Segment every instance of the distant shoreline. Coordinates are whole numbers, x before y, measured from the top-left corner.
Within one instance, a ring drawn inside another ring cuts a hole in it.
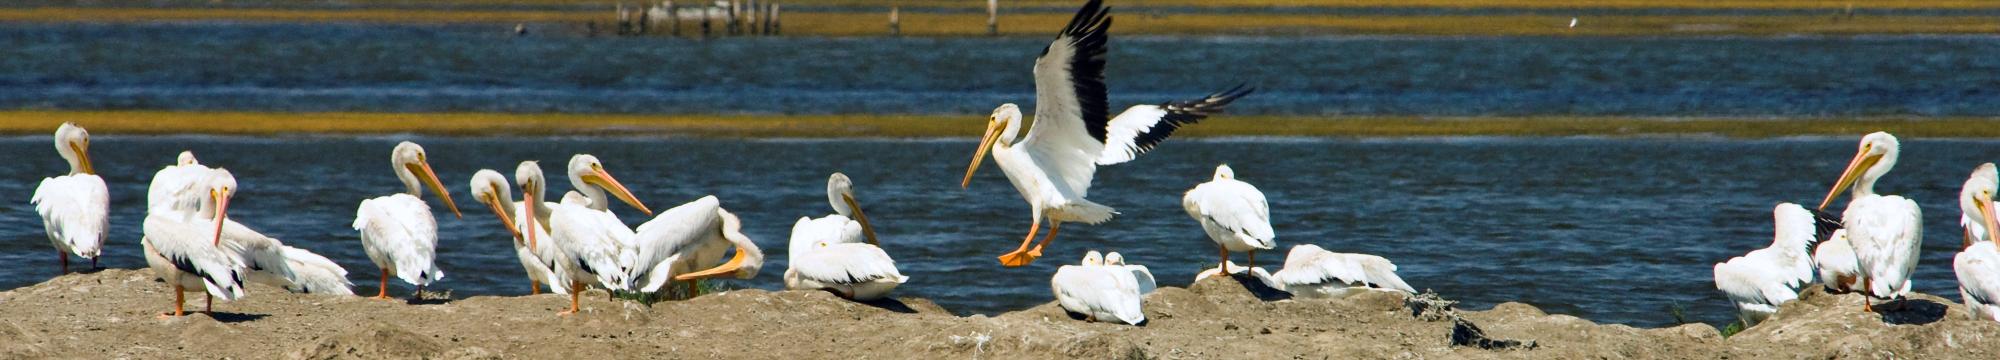
[[[1129,9],[1118,14],[1116,33],[1123,35],[1226,35],[1271,36],[1380,35],[1445,36],[1757,36],[1944,34],[2000,34],[2000,26],[1989,14],[1949,14],[1953,10],[1989,10],[1995,8],[1945,2],[1937,7],[1879,7],[1883,9],[1937,9],[1946,13],[1934,15],[1841,15],[1844,9],[1797,6],[1767,7],[1701,7],[1685,4],[1654,7],[1660,9],[1749,9],[1825,10],[1824,14],[1744,15],[1711,14],[1580,15],[1576,27],[1569,26],[1572,15],[1559,15],[1561,7],[1494,6],[1503,9],[1558,9],[1549,14],[1394,14],[1358,16],[1303,13],[1163,13]],[[608,5],[601,10],[474,7],[463,9],[423,9],[351,8],[319,9],[243,7],[239,8],[61,7],[0,8],[0,23],[47,24],[197,22],[415,24],[497,24],[496,32],[512,29],[512,24],[530,24],[531,33],[583,34],[592,22],[606,37],[612,31],[615,14]],[[783,36],[888,36],[887,14],[867,11],[799,11],[785,11],[781,17]],[[903,11],[900,29],[902,36],[931,37],[986,36],[984,13]],[[1061,27],[1071,14],[1059,12],[1002,12],[999,36],[1044,36]],[[683,36],[699,36],[698,24],[682,24]],[[1608,6],[1597,8],[1618,9],[1638,7]]]
[[[414,134],[445,136],[676,136],[721,138],[950,138],[979,136],[986,119],[983,115],[656,115],[606,114],[189,112],[179,111],[19,111],[0,111],[0,135],[44,135],[65,121],[81,124],[97,135],[355,135]],[[1822,135],[1845,136],[1883,130],[1916,138],[2000,138],[2000,117],[1848,117],[1826,118],[1538,116],[1472,117],[1362,116],[1222,116],[1182,129],[1176,137],[1438,137],[1463,136],[1560,137],[1579,136],[1630,137],[1692,136],[1734,138],[1761,138]]]

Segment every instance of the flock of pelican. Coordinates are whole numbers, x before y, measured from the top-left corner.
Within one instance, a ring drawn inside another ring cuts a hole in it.
[[[1901,196],[1876,193],[1875,183],[1890,171],[1898,160],[1900,145],[1895,136],[1880,131],[1863,136],[1856,153],[1816,211],[1791,203],[1779,203],[1773,211],[1774,235],[1772,245],[1714,265],[1714,284],[1737,306],[1742,324],[1752,327],[1774,315],[1782,304],[1797,299],[1804,287],[1817,281],[1829,292],[1864,294],[1863,310],[1872,312],[1903,305],[1900,300],[1909,294],[1922,243],[1922,213],[1915,201]],[[1973,318],[2000,321],[2000,306],[1994,305],[2000,292],[2000,254],[1994,246],[1995,206],[1993,198],[2000,181],[1993,162],[1977,166],[1962,186],[1959,200],[1965,237],[1962,250],[1953,261],[1962,297]],[[1853,194],[1838,219],[1822,211],[1843,193]]]

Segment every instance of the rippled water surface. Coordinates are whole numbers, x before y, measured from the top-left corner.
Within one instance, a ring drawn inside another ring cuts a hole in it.
[[[662,209],[712,193],[747,221],[745,231],[771,255],[765,271],[752,281],[729,281],[729,287],[780,288],[788,232],[795,219],[828,213],[823,191],[826,174],[839,170],[853,177],[861,200],[902,270],[913,278],[898,295],[926,297],[960,313],[996,313],[1051,301],[1047,279],[1059,264],[1072,263],[1087,249],[1122,251],[1132,261],[1150,266],[1166,285],[1185,286],[1199,269],[1216,261],[1212,243],[1179,207],[1180,193],[1209,178],[1214,165],[1225,162],[1269,195],[1281,247],[1312,242],[1336,251],[1372,253],[1394,260],[1407,282],[1483,308],[1504,301],[1522,301],[1599,321],[1655,326],[1672,322],[1668,307],[1679,304],[1696,320],[1722,324],[1735,314],[1710,281],[1711,264],[1770,243],[1770,208],[1779,201],[1816,202],[1854,151],[1853,139],[1713,140],[1485,139],[1331,140],[1248,139],[1175,141],[1136,162],[1101,170],[1091,197],[1122,212],[1108,224],[1067,226],[1042,261],[1021,269],[1002,269],[993,257],[1014,247],[1029,224],[1026,205],[990,163],[965,191],[957,185],[973,147],[970,141],[598,139],[559,138],[493,139],[419,138],[467,216],[460,221],[441,211],[440,263],[449,276],[438,286],[458,296],[525,294],[527,284],[502,227],[465,192],[469,175],[479,168],[511,169],[519,160],[542,160],[546,171],[558,172],[570,153],[594,153],[651,208]],[[350,226],[359,200],[401,190],[387,163],[389,150],[398,139],[147,137],[100,136],[91,147],[95,165],[111,185],[114,229],[105,257],[108,267],[141,267],[138,240],[145,182],[180,149],[193,149],[208,164],[230,168],[242,183],[230,216],[296,246],[325,254],[351,271],[359,292],[374,292],[374,271]],[[1904,139],[1903,159],[1877,189],[1910,196],[1924,205],[1928,237],[1915,283],[1917,290],[1956,299],[1950,260],[1959,242],[1953,198],[1969,169],[2000,151],[2000,142]],[[13,265],[0,274],[0,289],[31,284],[55,275],[57,260],[27,199],[39,178],[67,171],[44,136],[0,139],[0,153],[17,154],[15,165],[0,167],[0,192],[15,196],[0,207],[0,260]],[[635,211],[617,207],[631,224],[642,220]],[[1260,258],[1273,265],[1283,256],[1269,253]],[[551,192],[567,191],[567,182],[555,181]]]

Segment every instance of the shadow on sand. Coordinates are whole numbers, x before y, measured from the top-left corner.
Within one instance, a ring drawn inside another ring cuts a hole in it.
[[[1877,305],[1875,307],[1885,323],[1900,325],[1919,325],[1928,324],[1942,320],[1946,315],[1949,306],[1932,301],[1921,299],[1901,299]]]
[[[898,313],[909,314],[916,314],[918,311],[910,307],[900,299],[884,297],[884,298],[866,301],[854,301],[857,303],[874,307]],[[835,293],[836,297],[840,294]],[[834,292],[829,289],[828,292]]]

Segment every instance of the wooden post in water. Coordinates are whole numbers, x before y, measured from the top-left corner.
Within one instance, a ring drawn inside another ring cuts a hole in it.
[[[744,21],[746,28],[743,32],[747,35],[758,35],[759,21],[758,15],[761,4],[755,0],[747,0],[743,15]]]
[[[780,8],[781,4],[773,3],[771,8],[770,15],[771,31],[772,35],[781,35],[781,26],[782,24],[780,20]]]
[[[725,23],[727,34],[732,36],[737,35],[740,29],[740,25],[738,21],[738,14],[740,10],[740,6],[738,2],[732,0],[728,2],[729,6],[726,15]]]
[[[616,34],[620,36],[628,35],[629,29],[629,14],[624,4],[621,2],[617,4],[617,15],[616,19],[617,23],[616,30]]]
[[[712,33],[711,8],[710,6],[699,6],[701,20],[700,24],[701,34],[703,39],[710,37]]]
[[[672,0],[663,0],[663,5],[666,9],[668,20],[668,25],[671,30],[670,32],[672,36],[677,37],[681,36],[680,23],[680,17],[676,7]]]
[[[988,36],[998,36],[997,7],[997,0],[987,0],[988,19],[987,24]]]
[[[894,36],[900,36],[899,7],[892,6],[889,16],[889,35]]]

